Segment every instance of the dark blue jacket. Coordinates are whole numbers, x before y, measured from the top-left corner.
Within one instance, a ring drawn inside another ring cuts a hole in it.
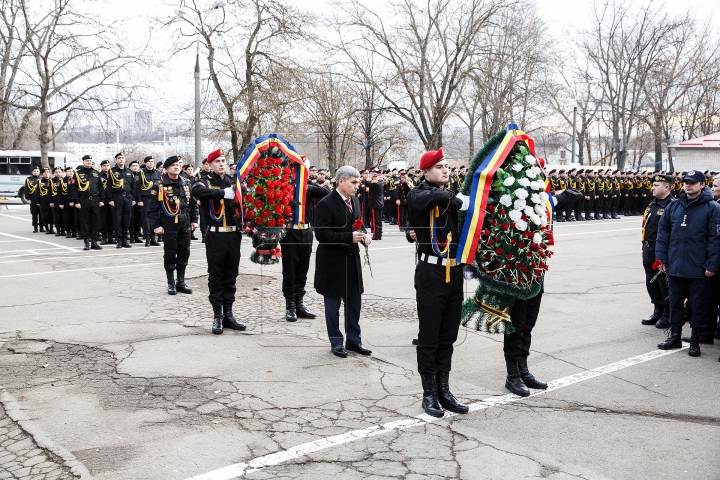
[[[706,270],[717,274],[720,267],[720,206],[714,201],[710,189],[705,187],[698,197],[690,202],[683,191],[678,200],[669,204],[659,222],[656,246],[656,258],[667,265],[667,273],[672,276],[691,278],[704,278]]]

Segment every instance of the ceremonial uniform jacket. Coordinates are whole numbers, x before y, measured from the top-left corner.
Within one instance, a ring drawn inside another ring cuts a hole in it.
[[[38,187],[39,177],[33,176],[35,175],[31,175],[26,178],[25,185],[25,197],[29,200],[36,204],[39,199],[39,191]]]
[[[50,178],[46,179],[42,175],[39,179],[38,188],[40,198],[47,201],[52,202],[52,198],[54,197],[55,185],[54,187],[53,179]]]
[[[173,180],[168,174],[163,174],[158,185],[153,189],[147,214],[151,231],[161,226],[164,228],[179,228],[174,226],[183,225],[188,219],[190,223],[198,223],[198,211],[197,202],[190,202],[190,185],[188,180],[180,176]],[[173,217],[166,214],[158,198],[158,192],[161,188],[163,192],[162,201],[170,210],[169,213],[177,212],[177,223]]]
[[[412,189],[408,183],[403,183],[401,182],[397,184],[395,191],[395,200],[400,200],[400,205],[407,205],[407,196]]]
[[[141,201],[145,202],[152,194],[153,185],[154,187],[161,181],[161,175],[160,171],[154,168],[152,170],[148,170],[143,165],[140,169],[137,181],[137,190]]]
[[[60,178],[55,177],[52,179],[53,185],[53,197],[52,202],[57,205],[64,203],[63,197],[63,191],[67,191],[67,187],[62,177]]]
[[[598,177],[594,179],[595,181],[595,186],[596,192],[598,195],[605,196],[605,178],[603,177]]]
[[[136,200],[137,190],[135,184],[135,178],[132,171],[127,167],[121,169],[116,165],[110,169],[109,176],[109,186],[111,194],[123,194],[132,200]]]
[[[235,178],[228,175],[221,176],[214,173],[208,173],[205,177],[197,180],[192,186],[190,190],[192,196],[200,200],[201,204],[200,206],[202,215],[204,215],[206,225],[213,227],[230,227],[238,225],[233,206],[233,200],[224,199],[224,189],[233,186]],[[223,212],[225,216],[223,220],[222,215]],[[212,208],[213,215],[210,213]]]
[[[90,197],[93,199],[98,198],[100,202],[105,202],[105,186],[99,172],[93,168],[87,168],[81,166],[75,171],[74,178],[75,182],[72,183],[71,195],[72,201],[76,204],[81,198]]]
[[[646,209],[643,215],[643,227],[641,236],[641,240],[644,247],[652,249],[653,256],[654,253],[660,220],[668,205],[675,200],[672,195],[668,195],[665,199],[654,198]]]
[[[383,194],[384,190],[384,181],[370,181],[368,184],[369,191],[368,194],[368,208],[377,209],[382,209],[384,206]]]

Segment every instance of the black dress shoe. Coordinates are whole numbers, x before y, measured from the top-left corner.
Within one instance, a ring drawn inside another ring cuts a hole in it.
[[[131,246],[128,242],[127,240],[124,240],[121,245],[124,248],[131,248]]]
[[[418,339],[416,338],[412,340],[412,345],[417,346],[418,344]]]
[[[347,352],[343,346],[344,345],[335,345],[330,347],[333,354],[339,357],[343,358],[347,357]]]
[[[372,352],[372,351],[366,348],[361,344],[346,344],[345,348],[348,350],[353,351],[362,355],[369,356]]]
[[[122,242],[117,242],[116,247],[118,249],[122,248],[123,247]]]

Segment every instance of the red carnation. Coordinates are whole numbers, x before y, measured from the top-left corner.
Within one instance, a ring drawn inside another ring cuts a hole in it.
[[[291,171],[289,167],[285,167],[283,172],[284,172],[285,175],[290,175],[291,173]]]
[[[361,230],[363,227],[363,223],[362,219],[358,218],[358,219],[354,221],[353,226],[353,230]]]
[[[652,264],[652,270],[658,270],[661,265],[662,265],[662,261],[658,259]]]

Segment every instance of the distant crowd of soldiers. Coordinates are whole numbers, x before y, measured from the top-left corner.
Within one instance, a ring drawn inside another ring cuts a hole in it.
[[[652,199],[652,176],[656,174],[667,174],[672,178],[671,195],[677,199],[682,190],[682,179],[685,173],[647,172],[648,171],[626,172],[609,169],[594,170],[573,168],[568,170],[552,170],[547,174],[553,191],[563,190],[568,188],[575,189],[583,194],[583,198],[555,212],[555,220],[559,222],[586,221],[608,219],[616,219],[620,216],[641,216]],[[709,187],[716,172],[705,171],[706,183]]]

